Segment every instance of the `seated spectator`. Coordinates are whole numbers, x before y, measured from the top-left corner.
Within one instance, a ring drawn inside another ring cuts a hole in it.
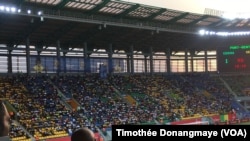
[[[71,141],[95,141],[95,139],[94,132],[88,128],[84,127],[86,128],[77,129],[79,130],[74,131],[71,137]]]

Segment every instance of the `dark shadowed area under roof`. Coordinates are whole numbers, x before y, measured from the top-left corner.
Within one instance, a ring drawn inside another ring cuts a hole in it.
[[[249,19],[237,19],[232,21],[209,15],[202,15],[190,13],[183,11],[178,11],[169,9],[112,0],[7,0],[0,0],[0,6],[6,6],[5,9],[0,10],[0,44],[15,45],[25,45],[29,38],[29,45],[40,46],[57,46],[57,41],[60,41],[60,48],[82,48],[86,42],[89,49],[107,49],[112,43],[113,49],[129,51],[130,46],[134,46],[134,50],[143,51],[148,51],[152,47],[153,51],[157,52],[161,51],[165,51],[169,48],[174,51],[178,51],[187,49],[204,50],[213,50],[219,47],[234,44],[245,44],[250,43],[249,36],[229,37],[207,36],[200,36],[197,32],[201,29],[205,29],[215,31],[245,31],[249,29]],[[15,12],[10,12],[12,7],[16,7]],[[42,15],[37,15],[40,10]],[[31,13],[26,13],[29,9]],[[10,9],[6,9],[8,6]],[[19,8],[21,11],[17,11]]]

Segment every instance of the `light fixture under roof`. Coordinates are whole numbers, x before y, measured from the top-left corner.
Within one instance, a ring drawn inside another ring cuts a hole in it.
[[[27,10],[27,13],[30,14],[31,14],[31,10]]]
[[[229,36],[248,36],[250,35],[250,31],[242,31],[232,32],[220,31],[216,32],[214,31],[210,31],[202,29],[203,30],[199,30],[199,34],[203,36],[215,36],[213,35],[222,36],[226,36],[224,37]]]

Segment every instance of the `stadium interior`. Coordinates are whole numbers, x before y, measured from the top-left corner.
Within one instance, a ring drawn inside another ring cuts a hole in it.
[[[250,47],[249,32],[250,20],[238,18],[233,20],[229,20],[215,15],[193,13],[116,0],[0,0],[0,99],[5,102],[12,119],[10,135],[12,141],[68,141],[71,134],[77,129],[87,126],[95,132],[97,141],[110,141],[112,137],[111,127],[115,124],[163,125],[172,125],[209,124],[213,125],[242,124],[250,122],[250,61]]]

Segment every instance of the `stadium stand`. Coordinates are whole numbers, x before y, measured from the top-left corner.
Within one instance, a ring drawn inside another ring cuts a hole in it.
[[[250,90],[248,85],[250,81],[248,66],[243,58],[234,58],[235,64],[228,68],[228,58],[223,58],[220,53],[232,55],[232,52],[221,51],[219,47],[236,49],[243,50],[250,48],[249,36],[231,37],[224,38],[212,36],[201,37],[197,34],[197,30],[204,27],[217,31],[221,30],[236,31],[249,28],[249,20],[235,19],[233,24],[221,17],[208,15],[202,15],[126,2],[107,0],[76,1],[72,0],[44,0],[36,1],[32,0],[18,1],[14,0],[4,1],[0,0],[0,98],[6,102],[6,106],[11,116],[11,127],[10,136],[13,141],[60,141],[69,141],[69,138],[74,131],[82,127],[87,127],[94,131],[97,141],[110,141],[112,137],[112,125],[117,124],[159,125],[222,124],[220,125],[250,122]],[[232,46],[239,43],[243,46]],[[246,57],[241,54],[236,54],[242,57]]]

